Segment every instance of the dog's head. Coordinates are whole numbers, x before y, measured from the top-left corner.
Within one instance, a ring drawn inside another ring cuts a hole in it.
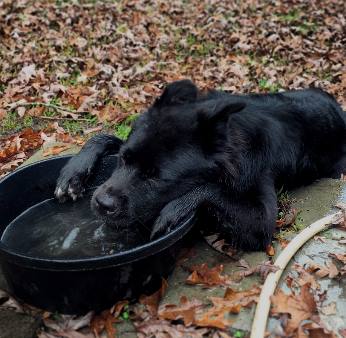
[[[185,194],[194,188],[204,183],[218,180],[220,167],[218,160],[224,150],[219,149],[225,141],[221,139],[227,137],[226,129],[227,121],[230,114],[239,111],[244,107],[244,103],[234,102],[234,99],[225,97],[213,99],[209,99],[201,95],[195,85],[186,79],[169,85],[151,107],[136,120],[128,139],[120,149],[117,167],[111,177],[95,191],[92,201],[92,208],[109,222],[123,228],[137,221],[150,229],[150,228],[164,206],[171,201]]]

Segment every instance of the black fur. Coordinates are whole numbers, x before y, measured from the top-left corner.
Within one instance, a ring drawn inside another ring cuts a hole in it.
[[[152,230],[152,237],[166,232],[196,212],[207,222],[227,234],[235,247],[247,250],[263,249],[271,242],[277,214],[277,201],[275,188],[284,184],[289,187],[310,183],[319,178],[328,176],[337,177],[345,170],[345,139],[346,135],[345,114],[332,96],[318,89],[285,92],[277,94],[235,95],[219,91],[213,91],[201,94],[192,82],[184,80],[170,84],[152,106],[138,118],[128,139],[120,148],[118,165],[111,178],[95,191],[92,201],[92,208],[110,223],[121,227],[144,226]],[[92,139],[78,155],[70,161],[63,170],[57,186],[57,195],[61,198],[69,194],[75,196],[80,194],[86,175],[90,170],[100,154],[107,148],[104,144],[110,144],[116,152],[119,146],[119,140],[106,136],[97,136],[98,143]],[[69,182],[75,182],[76,192],[72,186],[69,193]]]

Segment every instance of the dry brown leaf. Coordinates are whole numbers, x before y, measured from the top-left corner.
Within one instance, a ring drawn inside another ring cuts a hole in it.
[[[298,272],[299,276],[299,278],[294,280],[296,282],[297,286],[310,285],[311,289],[315,290],[319,290],[320,288],[320,284],[318,283],[313,275],[307,271],[301,266],[297,264],[296,263],[293,267],[294,270]],[[293,278],[292,281],[293,282]]]
[[[256,302],[260,293],[260,289],[257,285],[251,289],[246,291],[236,291],[230,288],[227,289],[223,298],[219,297],[210,297],[213,306],[205,312],[201,314],[196,315],[195,321],[196,325],[200,326],[209,327],[213,327],[221,329],[225,329],[232,324],[232,321],[226,318],[227,314],[231,313],[235,314],[239,313],[242,307],[247,307],[251,305]]]
[[[225,317],[226,314],[232,310],[234,311],[233,313],[239,313],[240,310],[239,304],[238,306],[233,306],[232,308],[228,308],[221,306],[214,305],[214,306],[207,311],[200,315],[195,320],[196,325],[203,327],[211,327],[221,329],[225,329],[231,325],[232,325],[232,321],[226,318]],[[238,312],[237,312],[238,308],[239,310]]]
[[[266,248],[266,252],[268,256],[274,256],[275,254],[275,250],[273,246],[272,245],[268,245]]]
[[[300,325],[303,320],[310,319],[316,312],[317,307],[313,296],[310,292],[310,287],[307,283],[301,287],[300,294],[294,294],[286,295],[280,288],[275,295],[271,297],[272,308],[270,312],[274,315],[287,314],[291,315],[287,322],[287,326],[285,328],[286,334],[290,335],[297,331]]]
[[[221,234],[217,233],[214,234],[205,236],[204,237],[204,238],[208,244],[212,247],[217,251],[230,257],[235,257],[237,253],[238,253],[236,249],[232,248],[230,244],[227,243],[225,239],[223,239]]]
[[[287,246],[290,242],[289,240],[280,238],[278,239],[281,249],[283,249],[287,247]]]
[[[259,264],[256,266],[251,268],[248,264],[248,263],[243,260],[242,260],[238,262],[243,264],[239,265],[240,264],[237,265],[246,268],[246,270],[244,271],[239,271],[235,272],[232,276],[232,279],[239,282],[240,281],[245,277],[255,274],[257,274],[261,276],[262,280],[265,280],[269,273],[278,271],[279,268],[272,263],[271,261],[267,261]]]
[[[346,264],[346,253],[342,253],[338,254],[330,253],[329,256],[334,258],[341,262],[341,263]]]
[[[10,159],[13,156],[19,153],[33,150],[38,148],[42,144],[42,140],[39,132],[34,130],[30,128],[26,128],[20,133],[11,137],[4,142],[0,142],[1,147],[0,152],[0,162],[4,163]]]
[[[118,318],[124,308],[129,302],[125,300],[119,302],[113,306],[110,310],[105,310],[99,315],[93,317],[90,323],[90,328],[94,335],[98,338],[100,334],[105,330],[108,338],[115,338],[116,330],[114,326],[115,323],[119,322]]]
[[[166,292],[168,285],[167,281],[164,279],[162,279],[162,284],[160,289],[151,295],[147,296],[146,295],[142,295],[139,300],[140,304],[146,305],[145,306],[151,315],[151,316],[155,316],[157,315],[159,303],[162,298]]]
[[[225,268],[221,264],[216,266],[210,269],[207,264],[203,263],[204,264],[192,266],[189,270],[193,272],[188,276],[185,283],[193,285],[196,284],[202,285],[206,287],[209,287],[221,285],[228,285],[232,283],[230,277],[226,275],[222,275],[223,269]]]
[[[330,278],[334,278],[338,276],[339,272],[336,266],[333,262],[329,260],[329,261],[325,262],[327,263],[323,266],[313,262],[309,263],[308,268],[306,269],[308,272],[312,272],[316,274],[316,276],[320,277],[321,278],[328,276]]]
[[[186,327],[182,325],[172,325],[169,321],[152,319],[151,320],[135,323],[136,328],[137,332],[137,336],[140,338],[154,337],[159,338],[203,338],[208,331],[207,329],[197,329],[194,327]]]
[[[189,326],[195,323],[195,314],[198,309],[202,307],[202,303],[198,300],[194,299],[190,301],[183,295],[180,300],[180,305],[170,304],[165,304],[161,306],[158,311],[158,315],[160,319],[171,320],[175,320],[182,319],[185,326]]]
[[[26,83],[30,81],[30,79],[31,79],[36,76],[36,68],[35,64],[30,64],[32,65],[25,66],[22,68],[18,75],[17,80],[19,82]]]
[[[56,155],[60,154],[62,152],[66,151],[66,150],[71,148],[73,146],[70,144],[65,144],[63,145],[56,145],[46,149],[43,153],[42,155],[45,157],[49,156]]]
[[[295,208],[291,208],[285,213],[284,217],[276,221],[276,226],[279,228],[286,227],[292,225],[296,220],[298,214],[298,210]]]
[[[337,336],[332,332],[331,332],[319,324],[320,323],[310,322],[312,323],[307,323],[299,327],[297,338],[336,338]]]

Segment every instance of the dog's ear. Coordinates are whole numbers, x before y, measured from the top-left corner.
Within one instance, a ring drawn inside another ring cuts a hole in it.
[[[233,100],[229,100],[225,99],[226,100],[212,100],[204,102],[202,106],[198,112],[198,123],[203,124],[208,123],[210,126],[214,122],[228,119],[229,115],[236,113],[244,109],[246,105],[244,102],[237,102]]]
[[[155,106],[161,107],[165,106],[181,104],[194,102],[196,100],[198,93],[198,89],[195,84],[191,81],[186,79],[187,80],[182,80],[173,82],[168,85],[165,89],[161,97],[156,100]]]

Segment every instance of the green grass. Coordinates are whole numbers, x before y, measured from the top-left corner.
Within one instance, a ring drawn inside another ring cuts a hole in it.
[[[8,112],[2,120],[0,126],[1,124],[1,128],[2,132],[16,131],[17,130],[21,128],[19,118],[16,112],[12,111],[14,112]]]
[[[22,121],[24,127],[26,128],[30,128],[33,127],[34,123],[34,120],[32,116],[24,116],[23,121],[23,123]]]
[[[175,41],[176,61],[179,62],[183,61],[187,57],[191,56],[194,58],[201,58],[206,56],[210,54],[212,50],[218,46],[212,41],[199,41],[197,37],[189,32],[187,35],[183,34],[182,30],[177,30],[174,32],[175,36]],[[186,44],[181,44],[181,40],[185,38]]]
[[[43,113],[44,116],[49,117],[53,117],[57,115],[57,111],[53,108],[49,108],[47,107]],[[49,103],[50,104],[58,106],[62,105],[61,104],[61,100],[59,98],[55,97],[50,100]]]
[[[128,117],[122,122],[121,123],[114,126],[114,132],[115,136],[119,137],[120,139],[125,140],[127,139],[132,129],[132,122],[140,115],[138,114],[133,114]]]
[[[274,93],[278,92],[280,88],[281,88],[279,84],[275,83],[271,83],[266,79],[261,79],[258,81],[258,85],[261,90],[270,91],[268,92]]]
[[[313,22],[309,22],[305,20],[304,21],[304,22],[298,25],[295,29],[300,33],[304,35],[308,35],[309,34],[317,31],[318,26],[317,24]]]
[[[0,94],[3,94],[5,92],[6,88],[7,87],[3,84],[0,84]]]
[[[3,133],[16,132],[24,128],[26,128],[33,127],[34,123],[34,121],[33,117],[29,116],[25,116],[24,118],[20,118],[17,113],[16,111],[11,111],[6,114],[4,118],[0,121],[0,131]]]
[[[244,331],[240,330],[234,330],[233,335],[234,338],[243,338],[247,335],[246,334]]]
[[[124,320],[129,320],[129,306],[127,305],[125,305],[121,314],[120,318],[122,318]]]
[[[78,78],[80,75],[81,74],[79,70],[74,70],[70,75],[69,77],[60,80],[60,83],[66,87],[73,86],[77,85],[78,81]]]
[[[72,134],[77,134],[83,131],[83,126],[81,122],[76,120],[74,120],[70,119],[72,120],[67,120],[63,121],[62,125],[65,130]]]
[[[285,22],[290,23],[294,21],[296,21],[300,18],[301,14],[301,12],[297,9],[291,9],[287,14],[283,14],[281,13],[277,14],[277,16],[280,20]]]

